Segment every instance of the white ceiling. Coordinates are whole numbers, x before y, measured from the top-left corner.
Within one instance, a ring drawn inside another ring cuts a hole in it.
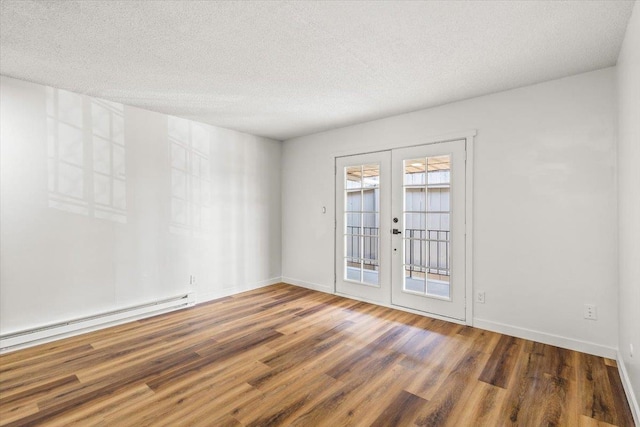
[[[559,1],[297,2],[89,1],[1,1],[0,42],[0,74],[89,94],[132,105],[280,140],[409,111],[615,65],[633,5],[633,1]]]

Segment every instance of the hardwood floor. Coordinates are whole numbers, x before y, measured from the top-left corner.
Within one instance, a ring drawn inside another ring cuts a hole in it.
[[[286,285],[279,284],[167,314],[0,356],[0,425],[79,425],[132,426],[155,425],[260,426],[283,425],[306,426],[504,426],[633,426],[633,422],[614,361],[546,345]]]

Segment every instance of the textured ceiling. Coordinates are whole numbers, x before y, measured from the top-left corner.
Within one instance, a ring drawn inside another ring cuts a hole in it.
[[[125,1],[1,1],[0,42],[0,74],[62,88],[233,129],[282,140],[288,138],[615,65],[633,1],[441,1],[419,2],[273,2]]]

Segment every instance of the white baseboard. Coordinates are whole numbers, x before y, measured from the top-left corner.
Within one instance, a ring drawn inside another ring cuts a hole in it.
[[[617,349],[613,347],[609,347],[594,343],[542,332],[477,318],[473,318],[473,325],[474,327],[534,341],[559,347],[582,352],[608,358],[615,359],[617,354]],[[337,293],[330,286],[313,283],[283,276],[282,281],[289,284],[327,293],[336,294],[348,298],[380,305],[386,307],[400,310],[461,324],[465,324],[465,322],[454,319],[429,314],[393,305],[363,299]]]
[[[328,285],[323,285],[304,281],[288,277],[283,276],[281,280],[285,283],[309,289],[327,293],[334,294],[335,293],[333,287]]]
[[[228,296],[268,286],[282,282],[282,277],[275,277],[269,279],[240,286],[218,290],[206,293],[198,293],[196,299],[196,303],[199,304],[209,301]]]
[[[194,305],[193,293],[189,293],[179,299],[162,300],[141,305],[98,314],[77,319],[64,321],[27,330],[10,333],[0,336],[0,354],[6,353],[86,333],[161,314],[182,309]]]
[[[475,318],[473,322],[474,327],[504,334],[572,350],[617,360],[618,367],[625,392],[631,408],[636,425],[640,426],[640,410],[626,370],[624,362],[619,351],[615,348],[594,343],[542,332],[513,326],[487,320]],[[329,286],[312,283],[287,277],[282,277],[282,282],[289,284],[327,293],[339,295],[352,299],[423,315],[424,313],[400,307],[380,303],[337,293]],[[456,323],[465,324],[462,322],[437,316],[436,318]]]
[[[616,361],[617,361],[618,369],[626,396],[629,403],[634,420],[636,426],[640,426],[640,407],[634,391],[632,387],[630,379],[627,372],[626,367],[624,360],[620,351],[618,351]]]
[[[282,281],[282,277],[277,277],[243,286],[239,286],[209,293],[199,294],[191,291],[183,301],[175,302],[175,301],[151,303],[138,307],[132,307],[115,311],[111,313],[99,314],[80,319],[65,321],[27,331],[6,334],[0,337],[0,354],[26,348],[45,343],[98,330],[117,325],[181,309],[211,300],[278,283]]]
[[[45,326],[36,330],[7,334],[0,337],[0,354],[9,352],[86,333],[177,310],[215,299],[282,282],[281,276],[262,281],[208,293],[201,293],[189,292],[188,298],[178,304],[174,302],[148,304],[139,308],[134,307],[117,311],[113,313],[100,314],[82,319],[62,322],[52,325]]]
[[[477,318],[474,318],[473,325],[475,327],[516,337],[577,351],[607,358],[616,359],[618,349],[594,343],[575,339],[533,330]]]

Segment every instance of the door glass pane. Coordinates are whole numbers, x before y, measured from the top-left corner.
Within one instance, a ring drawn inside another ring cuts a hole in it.
[[[450,155],[404,160],[403,198],[404,202],[404,230],[403,234],[404,244],[404,280],[403,289],[408,292],[437,297],[450,298],[450,216],[450,181],[451,159]]]
[[[428,169],[428,185],[449,184],[450,182],[450,174],[451,164],[449,155],[445,155],[443,156],[431,157],[427,159]]]
[[[346,234],[353,234],[358,235],[362,234],[361,226],[362,216],[361,212],[354,213],[348,212],[350,213],[346,213]]]
[[[427,241],[423,239],[404,239],[405,259],[405,265],[416,267],[410,271],[418,271],[425,272],[426,270],[428,258],[427,257]]]
[[[359,260],[353,260],[345,259],[345,269],[344,267],[345,274],[345,279],[360,282],[362,279],[362,272],[361,265]]]
[[[417,213],[414,212],[410,213],[404,213],[404,224],[406,232],[404,237],[411,238],[426,238],[425,234],[426,232],[426,224],[427,216],[425,212]]]
[[[361,235],[356,235],[346,234],[345,237],[345,247],[346,251],[345,255],[349,262],[354,262],[358,261],[361,257],[361,244],[360,246],[361,239]]]
[[[376,263],[378,259],[378,238],[364,235],[362,239],[363,244],[362,249],[362,256],[366,261],[370,261],[372,263]]]
[[[379,165],[375,164],[371,165],[362,165],[362,177],[363,187],[368,188],[379,187],[379,181],[380,177],[379,170]]]
[[[367,188],[362,191],[362,210],[366,212],[375,212],[378,210],[378,206],[377,199],[379,198],[378,189]]]
[[[428,200],[428,210],[431,212],[441,211],[448,212],[449,208],[449,188],[431,188]]]
[[[379,249],[380,245],[379,232],[379,198],[380,164],[368,164],[358,166],[350,166],[345,168],[344,192],[345,196],[345,235],[344,246],[345,268],[344,279],[358,282],[364,284],[379,285]]]
[[[347,167],[345,172],[346,178],[345,188],[349,189],[354,188],[361,188],[361,166],[353,166],[351,167]]]
[[[346,190],[346,210],[350,212],[360,212],[362,209],[362,190]]]
[[[378,213],[362,213],[363,227],[363,234],[368,235],[378,235],[378,230],[379,230],[377,221],[378,221]]]
[[[425,274],[423,270],[418,267],[412,266],[405,266],[404,288],[406,291],[415,292],[422,294],[426,294],[425,286],[426,286],[425,278]]]
[[[363,275],[362,281],[367,284],[376,285],[379,283],[379,265],[372,263],[364,264]]]
[[[425,210],[426,202],[426,191],[423,185],[420,187],[407,187],[405,190],[405,211],[413,211],[422,212]]]
[[[426,158],[421,158],[417,159],[404,160],[404,185],[407,186],[415,185],[418,186],[423,186],[425,182]]]

